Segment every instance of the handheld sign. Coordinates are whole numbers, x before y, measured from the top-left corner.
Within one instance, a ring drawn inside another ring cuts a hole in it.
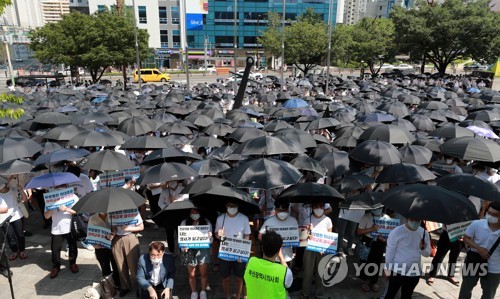
[[[111,234],[111,230],[100,226],[88,225],[87,230],[87,234],[86,241],[88,244],[97,245],[101,246],[105,248],[111,249],[111,240],[107,237]]]
[[[298,247],[300,246],[299,235],[299,229],[300,228],[291,226],[289,227],[266,227],[266,230],[270,231],[274,231],[282,237],[283,241],[283,247]]]
[[[74,189],[72,187],[70,188],[61,189],[45,193],[43,195],[45,203],[45,211],[54,210],[61,206],[68,206],[72,205],[75,201],[74,193]]]
[[[126,210],[123,210],[109,213],[110,218],[111,216],[111,221],[112,225],[117,226],[121,226],[128,225],[137,224],[138,220],[136,219],[135,219],[139,213],[137,209],[130,209]]]
[[[133,179],[137,179],[140,175],[140,168],[139,166],[135,166],[135,167],[123,170],[124,177],[132,177]]]
[[[222,243],[221,241],[218,256],[219,258],[230,261],[236,261],[240,258],[243,262],[247,262],[250,256],[252,241],[244,239],[239,239],[226,237]]]
[[[390,219],[380,218],[374,217],[373,222],[377,225],[379,229],[375,232],[371,232],[371,236],[376,237],[380,236],[378,235],[382,235],[383,238],[387,238],[390,232],[398,226],[400,225],[400,221],[399,219],[395,219],[389,218]]]
[[[467,221],[463,222],[457,223],[446,225],[446,230],[448,233],[449,238],[451,242],[455,241],[462,237],[465,233],[466,229],[468,228],[472,221]]]
[[[312,236],[309,240],[307,245],[306,250],[328,254],[335,254],[337,251],[338,237],[338,233],[322,232],[320,233],[312,231]]]
[[[125,183],[125,179],[124,172],[122,171],[113,171],[115,172],[102,173],[99,175],[100,181],[99,180],[100,188],[100,189],[108,187],[122,187]]]
[[[196,226],[178,226],[178,241],[179,247],[184,248],[210,248],[210,238],[209,234],[211,229],[210,225],[200,225]]]

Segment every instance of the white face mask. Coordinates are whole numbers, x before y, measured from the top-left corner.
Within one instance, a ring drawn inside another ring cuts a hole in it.
[[[449,164],[450,164],[454,161],[451,159],[446,159],[446,163]]]
[[[382,209],[380,208],[378,209],[376,209],[371,211],[374,216],[381,216],[382,214]]]
[[[227,208],[227,213],[230,215],[236,215],[238,212],[238,208],[236,207],[230,207],[232,208]]]
[[[315,215],[319,217],[323,215],[324,211],[323,209],[319,208],[318,209],[314,209],[313,211]]]
[[[497,224],[499,222],[499,218],[497,217],[495,217],[489,214],[486,214],[486,218],[488,223],[493,224]]]
[[[416,231],[420,226],[421,222],[419,221],[408,221],[408,226],[409,226],[411,230]]]
[[[286,212],[278,212],[280,213],[276,213],[278,214],[276,215],[278,219],[283,221],[287,219],[288,215],[288,213]]]
[[[162,262],[162,258],[157,258],[155,259],[151,258],[151,260],[152,264],[157,265],[161,263]]]
[[[197,220],[200,218],[200,214],[191,214],[190,216],[192,220],[196,221]]]

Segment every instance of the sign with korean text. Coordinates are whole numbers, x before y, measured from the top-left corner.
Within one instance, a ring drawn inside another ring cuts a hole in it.
[[[282,237],[283,241],[283,247],[298,247],[300,246],[299,235],[299,229],[300,228],[291,226],[289,227],[266,227],[266,230],[270,231],[274,231]]]
[[[111,249],[111,240],[107,237],[111,234],[111,230],[100,226],[88,225],[87,230],[87,232],[86,243],[94,245],[98,245],[103,247],[106,248]]]
[[[119,226],[137,224],[138,220],[136,218],[139,213],[137,209],[127,209],[129,210],[124,210],[108,213],[111,218],[111,222],[113,226]]]
[[[135,166],[135,167],[123,170],[124,177],[131,177],[135,179],[137,179],[140,175],[140,168],[139,166]]]
[[[43,195],[45,203],[45,211],[54,210],[61,206],[69,206],[75,203],[75,199],[73,186],[69,188],[61,189],[45,193]]]
[[[99,180],[100,187],[101,189],[107,187],[122,187],[125,183],[125,179],[124,172],[122,171],[113,171],[115,172],[102,173],[99,175],[100,181]]]
[[[337,251],[338,237],[338,233],[324,232],[321,233],[313,231],[307,245],[306,250],[328,254],[335,254]]]
[[[240,258],[243,262],[247,262],[250,256],[252,241],[244,239],[240,239],[225,237],[223,242],[220,243],[219,252],[218,257],[225,260],[232,261],[236,261]]]
[[[210,232],[211,228],[210,225],[199,225],[197,226],[178,226],[178,241],[179,247],[184,248],[210,248]]]
[[[438,163],[432,163],[432,164],[431,168],[436,170],[440,170],[445,171],[449,173],[455,173],[456,171],[456,167],[455,165],[451,165]]]
[[[450,241],[455,241],[459,238],[460,238],[464,235],[467,228],[468,228],[472,221],[464,221],[466,222],[461,222],[448,225],[446,225],[446,230],[447,230]]]
[[[379,229],[375,232],[371,232],[371,236],[375,237],[375,238],[379,236],[380,234],[383,238],[387,238],[390,232],[398,226],[400,225],[400,220],[398,219],[387,218],[389,219],[374,217],[373,221],[376,226],[377,224],[378,228]]]

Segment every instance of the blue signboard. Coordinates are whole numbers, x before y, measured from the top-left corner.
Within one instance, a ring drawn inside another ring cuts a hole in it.
[[[186,22],[187,30],[203,30],[203,15],[201,14],[186,14]]]

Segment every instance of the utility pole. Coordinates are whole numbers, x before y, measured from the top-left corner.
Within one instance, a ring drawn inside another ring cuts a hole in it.
[[[126,77],[127,79],[126,67],[128,67],[124,64],[123,66],[122,64],[122,73],[123,81],[124,81],[122,86],[122,90],[125,91],[127,82]],[[117,0],[117,12],[118,16],[121,16],[123,5],[123,0]],[[135,27],[135,24],[134,25]]]
[[[207,69],[207,59],[208,43],[208,39],[207,35],[205,35],[204,42],[204,76],[206,75]]]
[[[328,44],[327,61],[327,65],[325,89],[325,95],[328,95],[329,82],[331,58],[332,28],[332,18],[333,0],[329,0],[328,20]]]
[[[140,61],[138,45],[137,32],[137,22],[136,11],[135,0],[133,0],[133,6],[134,26],[134,36],[135,44],[136,60],[138,77],[139,91],[139,93],[141,93],[142,85],[141,78]]]
[[[4,43],[5,44],[6,56],[8,64],[8,68],[11,81],[11,86],[15,87],[15,79],[10,55],[9,44],[5,35],[4,26],[8,25],[7,24],[7,22],[5,18],[4,18],[2,26],[2,40]]]
[[[237,73],[237,57],[238,39],[237,34],[238,18],[237,6],[238,0],[234,0],[234,30],[233,34],[234,34],[233,38],[234,54],[234,77],[233,75],[234,80],[233,85],[234,83],[234,90],[236,96],[237,88],[237,82],[238,76],[236,75]]]
[[[187,34],[186,13],[186,0],[180,0],[180,7],[181,13],[180,17],[181,33],[181,48],[183,51],[185,56],[184,57],[184,63],[186,75],[186,80],[187,90],[190,90],[189,66],[188,48],[187,41]]]
[[[286,0],[283,0],[283,6],[282,25],[282,31],[281,44],[282,42],[281,49],[281,70],[280,74],[281,78],[281,91],[283,91],[284,83],[285,85],[284,78],[284,57],[285,45],[284,41],[285,29],[285,24],[286,4]]]

